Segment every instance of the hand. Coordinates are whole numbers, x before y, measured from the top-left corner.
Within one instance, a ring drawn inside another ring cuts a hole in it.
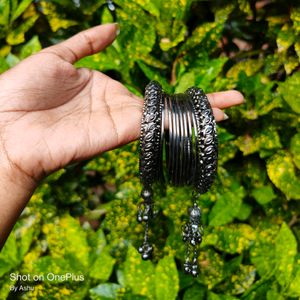
[[[36,183],[46,175],[73,162],[89,158],[108,150],[137,139],[139,135],[143,100],[129,92],[123,85],[100,72],[83,68],[76,69],[73,65],[77,60],[100,51],[113,42],[118,28],[116,24],[108,24],[95,27],[82,32],[59,44],[46,48],[24,60],[16,66],[0,76],[0,151],[3,155],[0,160],[2,166],[6,165],[6,168],[13,177],[18,176],[22,182],[29,182]],[[243,97],[238,91],[229,91],[208,94],[217,121],[224,120],[224,114],[221,109],[244,102]]]

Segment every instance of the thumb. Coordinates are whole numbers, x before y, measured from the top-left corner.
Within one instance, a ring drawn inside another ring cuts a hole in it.
[[[40,52],[48,52],[54,53],[59,56],[64,60],[72,64],[84,57],[94,54],[104,49],[113,42],[117,35],[119,30],[119,25],[116,23],[101,25],[82,31],[70,38],[56,45],[44,49]]]

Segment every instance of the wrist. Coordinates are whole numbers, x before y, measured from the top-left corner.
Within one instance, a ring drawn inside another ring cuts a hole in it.
[[[0,163],[1,167],[0,174],[0,193],[4,188],[7,193],[11,193],[22,192],[25,194],[32,194],[38,184],[36,180],[27,174],[22,170],[14,163],[8,159],[6,153],[0,147]]]
[[[1,167],[0,174],[0,239],[0,251],[13,227],[32,195],[37,185],[37,184],[28,178],[24,177],[20,172],[11,167],[8,167],[7,163],[4,163],[3,159],[0,158]]]

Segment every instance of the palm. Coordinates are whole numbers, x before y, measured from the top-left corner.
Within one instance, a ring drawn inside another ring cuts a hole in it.
[[[76,36],[59,45],[50,47],[28,58],[4,74],[0,79],[2,83],[2,94],[9,95],[4,98],[0,96],[0,104],[2,115],[1,121],[3,125],[0,134],[0,146],[11,164],[23,173],[36,180],[49,173],[74,161],[85,159],[138,138],[142,107],[142,100],[133,95],[120,83],[99,72],[83,68],[77,69],[71,64],[83,56],[97,52],[112,42],[115,36],[115,27],[107,25],[94,28],[81,35],[80,39],[84,38],[89,46],[81,46]],[[214,107],[214,113],[217,119],[223,119],[223,114],[220,109],[232,105],[240,103],[243,99],[236,91],[211,94],[210,99]],[[97,30],[102,27],[103,42],[99,41]]]
[[[59,56],[51,53],[39,53],[22,62],[7,75],[15,78],[12,89],[8,94],[15,95],[10,104],[5,105],[6,118],[10,120],[10,125],[6,126],[3,138],[6,153],[9,153],[9,160],[14,162],[19,168],[31,176],[37,178],[41,176],[40,172],[47,174],[54,170],[64,166],[73,161],[87,158],[136,138],[138,134],[137,130],[132,130],[139,121],[142,104],[141,100],[129,93],[127,89],[119,83],[99,72],[86,69],[77,69],[71,64],[62,60]],[[15,87],[22,91],[19,95],[14,93]],[[29,97],[24,98],[24,93],[27,89]],[[30,69],[30,75],[25,71]],[[25,82],[31,84],[23,86]],[[31,74],[40,74],[34,77]],[[14,145],[23,145],[18,148]]]

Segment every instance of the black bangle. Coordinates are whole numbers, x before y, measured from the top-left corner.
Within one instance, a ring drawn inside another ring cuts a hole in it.
[[[153,184],[157,182],[163,183],[168,182],[176,186],[189,185],[193,187],[192,199],[193,205],[189,210],[189,219],[182,227],[183,240],[186,244],[186,257],[184,265],[184,271],[195,276],[199,274],[198,259],[199,247],[202,240],[203,230],[201,223],[201,211],[197,204],[198,196],[208,191],[215,178],[217,169],[218,144],[217,140],[216,125],[210,105],[206,95],[201,89],[195,87],[189,88],[184,94],[170,95],[163,92],[161,87],[157,82],[151,81],[146,88],[140,140],[140,177],[143,187],[141,194],[143,201],[139,206],[137,218],[139,222],[145,222],[144,242],[139,249],[143,259],[150,259],[153,249],[148,237],[149,223],[155,216],[153,198]],[[164,170],[164,155],[166,159],[166,170]],[[164,121],[167,119],[168,127]]]

